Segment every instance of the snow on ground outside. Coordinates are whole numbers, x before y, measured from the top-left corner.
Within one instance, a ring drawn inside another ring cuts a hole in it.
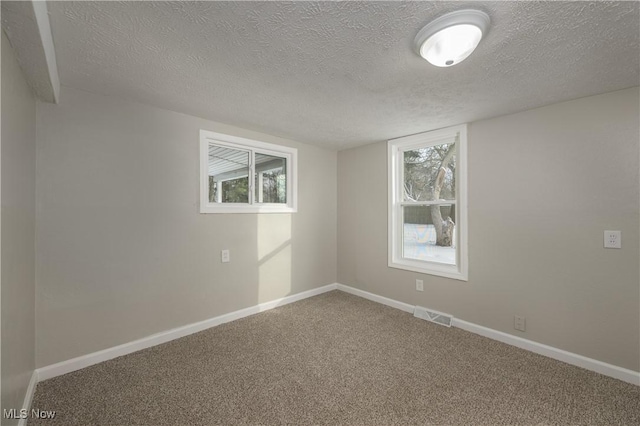
[[[433,225],[413,224],[404,224],[403,253],[403,258],[436,262],[450,264],[455,264],[456,252],[455,247],[441,247],[435,245],[436,239],[435,227]]]

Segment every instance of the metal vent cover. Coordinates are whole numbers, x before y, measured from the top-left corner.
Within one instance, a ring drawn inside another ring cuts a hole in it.
[[[437,324],[443,325],[447,327],[451,327],[453,316],[440,312],[422,307],[416,306],[414,310],[414,316]]]

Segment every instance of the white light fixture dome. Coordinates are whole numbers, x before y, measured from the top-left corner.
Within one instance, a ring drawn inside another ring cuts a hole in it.
[[[450,67],[464,60],[474,51],[489,27],[490,19],[486,13],[476,10],[468,9],[448,13],[436,19],[423,28],[417,35],[414,41],[417,53],[432,64],[439,67]]]

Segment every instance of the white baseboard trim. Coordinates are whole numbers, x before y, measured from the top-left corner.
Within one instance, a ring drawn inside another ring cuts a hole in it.
[[[338,283],[337,285],[337,289],[347,293],[355,295],[372,301],[392,307],[406,312],[413,313],[415,306],[378,295],[358,289]]]
[[[590,358],[516,336],[458,319],[454,318],[452,324],[455,327],[514,346],[573,365],[608,376],[633,384],[640,386],[640,373]]]
[[[39,380],[38,371],[36,368],[33,372],[28,386],[26,392],[22,407],[23,410],[26,410],[27,413],[30,413],[33,397],[35,393],[36,386]],[[21,418],[18,423],[18,426],[26,426],[28,418]]]
[[[236,311],[206,320],[162,332],[124,344],[36,369],[37,378],[41,381],[72,372],[105,361],[177,339],[192,334],[229,322],[262,312],[327,292],[337,288],[337,284],[333,283],[325,286],[281,298]]]
[[[506,333],[458,319],[454,317],[452,326],[495,340],[579,367],[633,384],[640,386],[640,372],[638,372],[613,365],[553,347],[539,343]],[[413,313],[414,306],[338,283],[336,289],[376,302],[408,312]]]
[[[336,289],[413,314],[415,306],[338,283],[328,285],[236,311],[206,320],[156,334],[131,342],[37,369],[33,373],[25,398],[23,407],[29,409],[37,382],[78,370],[114,358],[164,343],[226,323],[317,295]],[[486,337],[598,373],[640,386],[640,373],[546,345],[455,318],[452,322],[452,326]]]

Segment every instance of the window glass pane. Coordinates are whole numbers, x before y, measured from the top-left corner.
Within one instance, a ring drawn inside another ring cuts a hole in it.
[[[257,203],[276,203],[287,204],[286,159],[281,157],[257,153],[255,155],[255,192],[255,199]]]
[[[403,251],[403,257],[407,259],[419,260],[456,265],[456,213],[455,204],[447,205],[443,204],[431,206],[403,206],[403,237],[402,241]]]
[[[455,143],[437,145],[421,148],[404,152],[404,201],[454,200],[456,196],[455,191],[455,184],[456,150]]]
[[[208,174],[209,172],[209,202],[214,203],[249,203],[249,152],[210,144],[209,149]]]

